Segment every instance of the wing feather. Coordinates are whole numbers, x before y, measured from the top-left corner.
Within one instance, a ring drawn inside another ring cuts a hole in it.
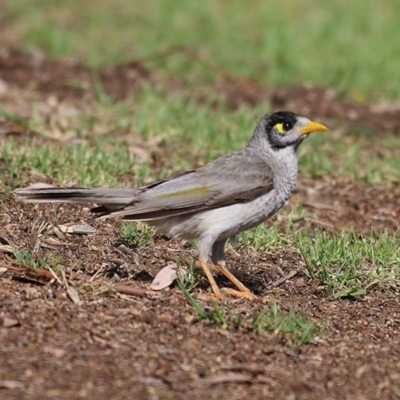
[[[271,169],[265,161],[255,154],[245,149],[220,158],[198,169],[168,178],[139,189],[137,194],[131,203],[106,215],[121,216],[125,219],[138,220],[153,220],[178,215],[227,206],[237,203],[250,201],[264,194],[273,189],[273,177]],[[102,211],[97,209],[93,211]]]

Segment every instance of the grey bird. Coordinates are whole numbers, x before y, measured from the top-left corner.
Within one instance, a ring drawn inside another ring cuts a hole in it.
[[[267,220],[285,204],[294,189],[298,173],[298,161],[297,150],[302,141],[312,132],[328,130],[325,126],[287,111],[267,114],[260,119],[249,142],[245,148],[219,158],[197,169],[178,174],[139,188],[49,188],[43,189],[23,188],[15,190],[16,199],[26,202],[51,202],[96,203],[98,207],[91,209],[101,218],[120,217],[124,220],[142,221],[155,226],[163,233],[171,237],[198,241],[198,260],[210,283],[214,296],[221,300],[222,294],[207,264],[210,255],[214,266],[233,283],[238,290],[225,289],[227,293],[253,299],[253,293],[236,278],[225,266],[225,242],[239,233],[254,227]]]

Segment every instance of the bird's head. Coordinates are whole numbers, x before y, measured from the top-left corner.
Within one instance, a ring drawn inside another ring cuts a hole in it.
[[[255,144],[259,145],[263,143],[267,145],[270,149],[277,151],[289,147],[296,149],[299,145],[310,133],[318,131],[325,131],[329,129],[321,124],[287,111],[280,111],[275,113],[267,114],[261,118],[249,143],[250,146]]]

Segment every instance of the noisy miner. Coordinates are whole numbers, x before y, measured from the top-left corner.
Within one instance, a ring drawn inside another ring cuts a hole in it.
[[[328,130],[325,126],[291,112],[283,111],[267,114],[260,119],[249,142],[245,148],[219,158],[199,168],[178,174],[138,188],[47,188],[43,189],[23,188],[15,190],[16,199],[26,202],[50,202],[97,203],[97,207],[92,209],[92,213],[98,213],[100,218],[120,217],[124,220],[143,221],[158,228],[161,232],[171,237],[188,240],[196,240],[198,244],[198,260],[210,284],[215,297],[221,299],[221,292],[207,264],[209,256],[217,269],[229,279],[238,290],[225,289],[226,293],[252,299],[254,294],[234,276],[226,267],[224,246],[228,239],[265,221],[277,212],[286,202],[294,189],[298,173],[298,161],[297,150],[302,141],[312,132]]]

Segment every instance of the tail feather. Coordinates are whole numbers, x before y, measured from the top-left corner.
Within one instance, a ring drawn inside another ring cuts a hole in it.
[[[86,204],[95,203],[102,206],[102,211],[111,211],[122,207],[130,203],[134,198],[138,189],[116,188],[105,189],[99,188],[95,189],[87,188],[46,188],[38,189],[22,188],[14,191],[17,200],[25,202],[34,203],[62,202],[75,203],[81,203]]]

